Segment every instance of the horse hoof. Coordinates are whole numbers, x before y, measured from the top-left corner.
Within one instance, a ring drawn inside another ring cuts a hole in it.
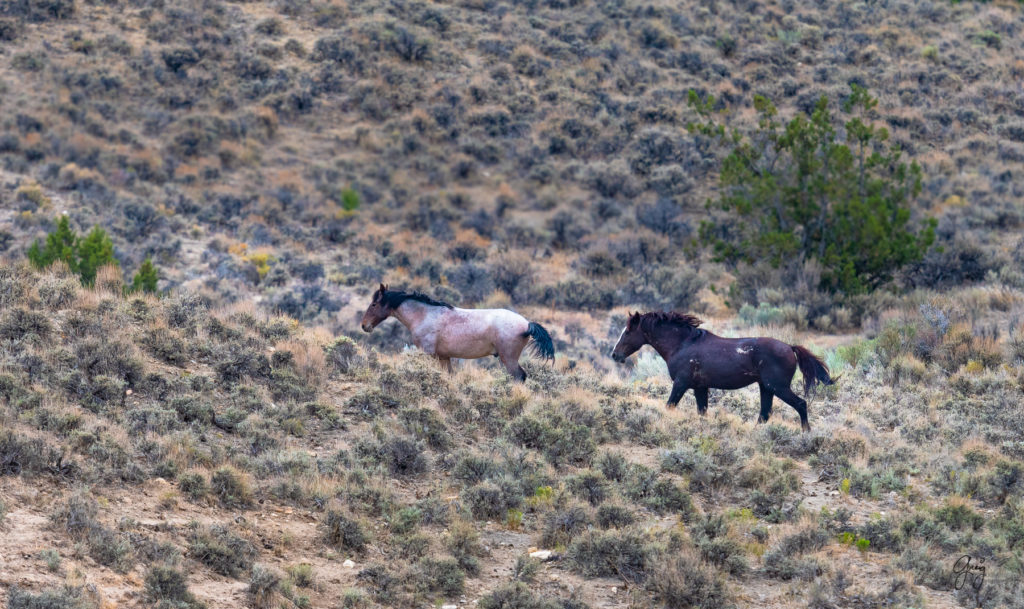
[[[802,425],[802,431],[806,433],[810,433],[811,429],[809,425],[810,424],[804,423]]]

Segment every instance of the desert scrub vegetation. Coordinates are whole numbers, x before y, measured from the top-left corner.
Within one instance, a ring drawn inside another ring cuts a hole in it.
[[[7,605],[10,609],[35,609],[41,607],[51,607],[77,609],[96,609],[100,604],[81,587],[67,586],[60,588],[54,588],[35,593],[16,586],[12,587],[8,596]]]
[[[145,582],[145,593],[147,601],[151,602],[154,606],[162,609],[176,607],[184,609],[202,609],[206,605],[196,599],[188,589],[186,577],[182,572],[172,567],[158,565],[151,568],[146,575]]]
[[[188,585],[207,573],[246,590],[250,604],[309,603],[345,596],[356,606],[410,606],[473,597],[482,603],[519,602],[532,606],[595,606],[594,597],[521,587],[531,578],[567,577],[585,591],[594,577],[627,582],[636,606],[731,605],[752,581],[772,591],[799,581],[805,601],[846,594],[828,582],[847,575],[860,585],[873,579],[873,564],[888,564],[904,578],[897,588],[864,592],[912,599],[924,588],[946,591],[948,554],[990,556],[992,566],[982,598],[962,596],[965,605],[1000,606],[1018,594],[1024,479],[1016,316],[1024,301],[1014,287],[967,288],[953,295],[918,291],[868,318],[863,332],[824,354],[844,380],[811,400],[816,432],[804,435],[787,412],[768,425],[754,426],[759,400],[755,390],[712,395],[710,415],[700,420],[688,401],[677,411],[662,410],[667,384],[662,372],[611,376],[582,357],[549,365],[528,362],[530,378],[520,386],[487,362],[442,375],[433,359],[414,351],[399,353],[318,330],[244,303],[224,306],[182,289],[161,297],[83,285],[60,264],[41,272],[27,265],[0,268],[0,422],[0,484],[47,485],[60,497],[48,508],[45,533],[64,540],[54,574],[70,574],[84,560],[138,580],[139,595],[156,605],[216,606],[208,588]],[[286,530],[268,534],[261,525],[281,514],[301,516]],[[348,559],[356,570],[342,588],[325,575]],[[147,501],[166,519],[155,525],[128,506]],[[530,546],[552,551],[560,560],[534,564],[525,559]],[[9,521],[21,522],[26,505],[5,495]],[[850,567],[841,575],[827,555],[839,552]],[[35,548],[25,554],[45,573],[45,561]],[[513,579],[489,580],[494,569],[506,569]],[[748,321],[719,322],[746,334]],[[39,588],[16,594],[52,594]]]

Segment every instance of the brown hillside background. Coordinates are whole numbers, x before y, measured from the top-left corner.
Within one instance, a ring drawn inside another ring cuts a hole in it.
[[[770,97],[787,117],[810,108],[824,94],[837,106],[855,82],[880,99],[875,119],[926,173],[917,216],[940,220],[937,248],[924,263],[904,274],[903,284],[936,287],[984,278],[989,270],[1022,285],[1017,249],[1024,154],[1024,67],[1020,4],[1009,2],[670,3],[616,2],[208,2],[11,0],[1,25],[0,159],[4,173],[0,247],[14,260],[66,210],[81,231],[99,223],[112,233],[123,266],[130,272],[149,254],[163,271],[166,287],[183,285],[223,302],[258,298],[262,308],[351,332],[353,316],[337,312],[380,280],[430,289],[445,300],[468,305],[512,303],[597,311],[620,305],[683,309],[716,305],[695,293],[708,283],[723,295],[733,280],[697,250],[687,250],[715,188],[718,159],[712,142],[686,133],[688,90],[716,96],[730,126],[751,127],[753,94]],[[730,304],[804,305],[809,321],[819,327],[851,325],[812,294],[756,295],[757,289],[808,283],[807,271],[754,269]],[[351,189],[361,205],[354,213],[343,208],[344,189]],[[873,310],[857,306],[849,313],[854,326]]]
[[[661,2],[573,0],[424,2],[384,1],[0,0],[0,603],[9,609],[438,607],[528,609],[727,607],[1024,607],[1024,273],[1020,231],[1024,210],[1024,6],[1016,2]],[[841,300],[816,289],[821,271],[814,262],[728,267],[714,261],[695,239],[716,190],[721,148],[687,131],[689,90],[716,97],[726,125],[753,129],[753,95],[767,95],[785,118],[810,110],[823,94],[837,107],[853,82],[880,99],[873,118],[925,170],[913,220],[937,219],[936,246],[875,295]],[[659,359],[647,349],[623,367],[607,357],[631,309],[690,310],[719,335],[770,335],[820,354],[841,382],[810,397],[811,433],[801,434],[795,412],[778,401],[770,424],[757,426],[758,390],[713,391],[708,417],[697,417],[692,396],[666,411],[669,380]],[[364,335],[357,322],[379,282],[420,290],[457,305],[511,307],[551,330],[558,356],[552,365],[523,356],[528,382],[514,384],[495,361],[461,362],[451,377],[413,348],[407,331],[393,320]],[[110,233],[121,268],[102,268],[95,286],[84,287],[63,265],[32,270],[24,253],[65,212],[80,235],[99,224]],[[160,295],[125,294],[123,286],[147,256],[160,268]],[[984,580],[957,581],[953,565],[964,554],[987,568]]]

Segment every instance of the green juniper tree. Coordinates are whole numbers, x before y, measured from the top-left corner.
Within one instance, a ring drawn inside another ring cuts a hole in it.
[[[702,222],[700,236],[712,247],[718,260],[733,263],[765,260],[776,266],[792,260],[817,259],[823,268],[820,289],[850,295],[871,291],[889,282],[897,269],[921,258],[934,239],[934,219],[917,226],[912,222],[910,204],[921,191],[922,168],[915,162],[903,163],[898,146],[888,144],[888,130],[873,125],[867,117],[878,103],[864,88],[851,84],[851,93],[841,106],[848,117],[841,135],[837,131],[828,98],[822,96],[810,117],[800,113],[785,124],[779,122],[775,106],[763,96],[754,96],[754,106],[759,115],[758,128],[748,136],[727,129],[713,118],[714,99],[702,99],[691,90],[690,103],[702,120],[688,125],[691,132],[711,136],[729,148],[721,169],[719,198],[708,205],[730,215]]]
[[[113,244],[106,231],[96,225],[78,245],[78,261],[77,268],[83,284],[91,286],[95,279],[97,270],[102,266],[109,264],[119,266],[119,261],[114,257]]]
[[[133,277],[131,289],[132,292],[139,292],[156,293],[158,280],[159,279],[158,272],[150,257],[147,257]]]
[[[56,229],[47,235],[44,244],[37,239],[28,250],[27,256],[31,263],[38,268],[44,268],[59,260],[65,262],[73,271],[77,272],[77,246],[78,238],[74,230],[70,228],[68,215],[63,215],[58,219]]]
[[[359,194],[352,187],[346,187],[341,192],[341,201],[344,210],[350,212],[357,210],[361,203]]]
[[[48,234],[44,242],[36,240],[28,250],[26,254],[30,262],[36,267],[42,269],[59,260],[67,264],[71,271],[79,275],[81,282],[85,285],[93,285],[97,271],[101,266],[112,264],[119,267],[119,262],[114,255],[113,242],[102,227],[96,226],[83,238],[78,236],[70,226],[68,216],[62,215],[57,221],[56,229]]]

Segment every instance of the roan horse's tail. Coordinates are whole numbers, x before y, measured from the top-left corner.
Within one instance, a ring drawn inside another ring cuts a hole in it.
[[[830,375],[828,368],[823,361],[812,353],[807,348],[800,346],[791,346],[797,358],[799,367],[804,378],[805,392],[805,397],[809,394],[810,390],[819,382],[825,385],[832,385],[836,381]]]
[[[535,353],[546,359],[554,360],[554,348],[552,339],[546,330],[541,325],[534,322],[529,322],[528,330],[522,334],[525,337],[531,337],[533,340],[533,349]]]

